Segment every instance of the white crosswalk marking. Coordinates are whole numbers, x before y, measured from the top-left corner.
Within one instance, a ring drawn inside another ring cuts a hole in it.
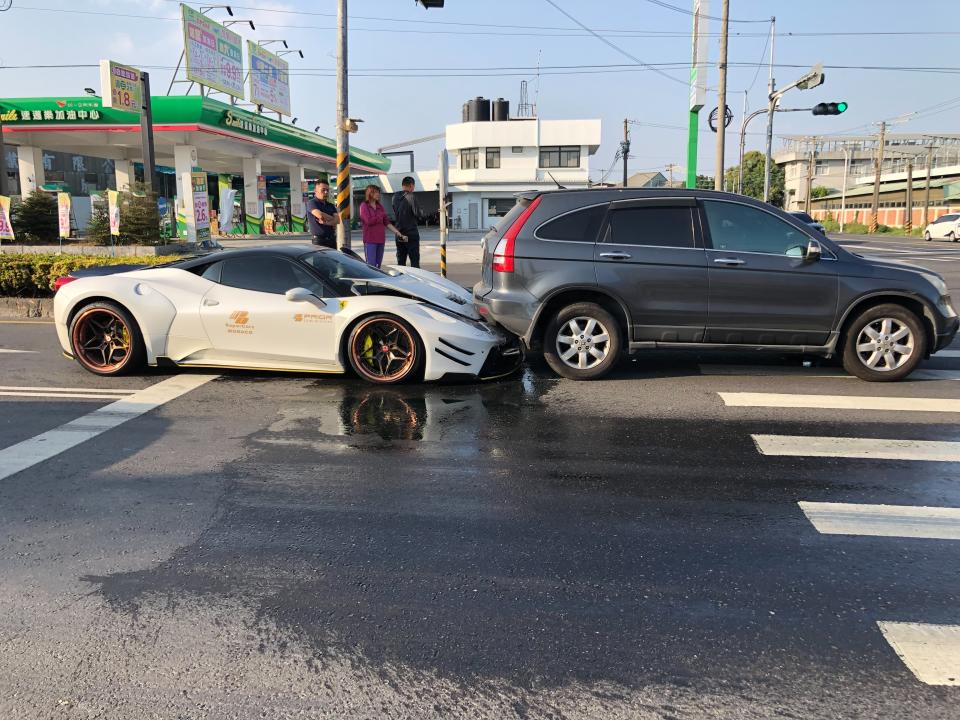
[[[761,454],[778,456],[854,458],[917,461],[960,462],[960,442],[834,437],[754,434],[752,438]]]
[[[216,375],[178,375],[122,398],[42,434],[0,450],[0,480],[4,479],[57,455],[128,421],[140,416],[216,378]]]
[[[820,395],[767,393],[720,392],[719,395],[727,406],[736,407],[797,408],[860,410],[935,412],[960,413],[960,399],[939,399],[929,398]]]
[[[897,654],[918,680],[928,685],[960,686],[960,625],[942,625],[881,621],[877,623],[882,634]]]
[[[39,351],[22,350],[12,349],[6,349],[0,348],[0,355],[5,353],[10,354],[35,354]]]
[[[846,379],[851,380],[858,380],[855,376],[847,374],[841,368],[817,367],[805,367],[797,365],[733,365],[704,363],[699,365],[701,374],[706,375],[758,377],[779,376]],[[953,381],[960,380],[960,370],[918,369],[909,375],[906,381],[926,380],[949,380]]]
[[[823,534],[854,535],[951,540],[960,540],[960,508],[858,504],[800,501],[799,506],[816,529]]]
[[[946,349],[937,352],[933,357],[940,358],[960,358],[960,350],[946,350]]]
[[[23,392],[71,393],[88,393],[93,392],[101,394],[114,395],[129,395],[139,391],[137,389],[120,389],[112,388],[108,389],[87,387],[85,388],[46,386],[6,386],[0,385],[0,391]]]

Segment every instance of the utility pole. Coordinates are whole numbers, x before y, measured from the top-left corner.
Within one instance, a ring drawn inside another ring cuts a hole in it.
[[[913,166],[914,158],[911,156],[907,158],[907,174],[906,201],[904,225],[904,230],[909,234],[912,228],[913,194],[912,195],[913,183]]]
[[[348,92],[348,21],[347,0],[338,0],[337,94],[336,113],[336,168],[337,172],[336,193],[336,205],[341,221],[337,227],[337,243],[339,248],[351,249],[350,217],[351,213],[351,187],[350,182]]]
[[[439,175],[438,190],[439,194],[440,256],[440,268],[442,277],[447,277],[447,240],[448,230],[447,203],[446,199],[448,190],[447,189],[448,163],[447,150],[445,146],[440,152],[439,159]]]
[[[886,122],[880,122],[880,128],[876,159],[875,176],[869,233],[876,233],[878,229],[878,223],[879,201],[881,175],[885,142]]]
[[[841,196],[841,205],[839,223],[839,230],[842,234],[844,230],[845,220],[847,186],[851,151],[848,145],[843,145],[844,159],[844,171]]]
[[[0,196],[7,196],[7,181],[8,177],[7,172],[7,162],[5,146],[3,136],[3,126],[2,119],[0,119]]]
[[[812,182],[814,174],[814,167],[816,148],[816,138],[811,138],[811,144],[809,152],[807,174],[805,185],[805,190],[804,211],[809,215],[811,207]]]
[[[621,144],[621,151],[623,163],[623,187],[626,188],[628,183],[628,161],[630,145],[628,130],[628,119],[624,118],[624,131],[623,140]]]
[[[715,190],[724,190],[724,165],[726,105],[727,75],[727,58],[729,11],[729,0],[723,0],[721,27],[720,59],[718,65],[719,77],[716,152],[716,165]]]
[[[931,188],[931,174],[934,146],[930,144],[927,148],[926,171],[926,182],[924,204],[924,211],[922,224],[924,229],[928,223],[929,217],[930,196]]]
[[[669,187],[673,188],[674,184],[674,176],[673,171],[676,166],[672,163],[665,166],[669,173]]]
[[[771,19],[770,39],[771,43],[768,76],[768,97],[767,120],[765,151],[763,202],[769,202],[772,155],[773,124],[774,116],[778,100],[774,100],[776,84],[773,72],[776,31],[776,19],[774,15]]]

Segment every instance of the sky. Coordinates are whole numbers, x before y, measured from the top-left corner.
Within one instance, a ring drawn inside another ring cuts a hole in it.
[[[682,178],[686,161],[691,0],[446,0],[446,8],[425,10],[412,0],[349,0],[350,115],[365,119],[351,142],[367,150],[443,132],[444,125],[459,122],[462,103],[475,96],[508,98],[515,113],[523,79],[542,119],[602,118],[602,145],[590,162],[594,181],[612,166],[626,118],[631,120],[630,171],[665,170],[670,163]],[[766,104],[769,18],[776,15],[775,77],[779,87],[794,81],[812,64],[877,67],[881,69],[826,69],[826,84],[811,91],[790,91],[782,107],[809,107],[817,102],[845,100],[850,109],[838,117],[817,117],[805,112],[777,114],[775,134],[817,135],[877,132],[874,122],[896,120],[889,132],[960,132],[960,62],[955,58],[960,34],[954,23],[956,0],[743,0],[730,0],[728,103],[735,116],[726,136],[726,167],[735,166],[745,93],[749,112]],[[100,86],[96,67],[24,69],[24,65],[94,65],[103,57],[149,70],[154,94],[165,93],[183,44],[178,2],[165,0],[12,0],[12,8],[0,14],[0,97],[82,95],[84,87]],[[293,109],[299,125],[332,137],[335,123],[336,0],[238,0],[232,5],[236,19],[252,19],[258,30],[232,26],[247,40],[286,39],[290,47],[304,50],[304,60],[290,54]],[[717,105],[720,20],[710,20],[707,106],[702,113],[698,172],[713,175],[716,137],[707,127],[706,113]],[[441,142],[413,145],[418,169],[435,166]],[[764,125],[762,117],[751,123],[746,149],[762,149]],[[722,0],[710,0],[709,14],[720,17]],[[212,10],[211,18],[230,19],[224,10]],[[844,32],[889,34],[844,36]],[[174,94],[188,86],[174,85]]]

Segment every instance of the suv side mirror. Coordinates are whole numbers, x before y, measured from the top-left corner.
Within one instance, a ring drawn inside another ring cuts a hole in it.
[[[301,287],[297,287],[289,290],[284,294],[287,301],[294,302],[318,302],[325,307],[326,302],[312,292],[305,288]]]
[[[808,244],[806,251],[805,258],[808,262],[814,262],[820,260],[822,256],[822,245],[816,240],[811,239]]]

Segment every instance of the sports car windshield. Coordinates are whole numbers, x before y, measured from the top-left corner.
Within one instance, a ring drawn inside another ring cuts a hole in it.
[[[301,256],[299,260],[315,269],[325,283],[330,287],[335,289],[339,296],[349,296],[356,280],[379,280],[392,275],[340,252],[326,251],[314,251]]]

